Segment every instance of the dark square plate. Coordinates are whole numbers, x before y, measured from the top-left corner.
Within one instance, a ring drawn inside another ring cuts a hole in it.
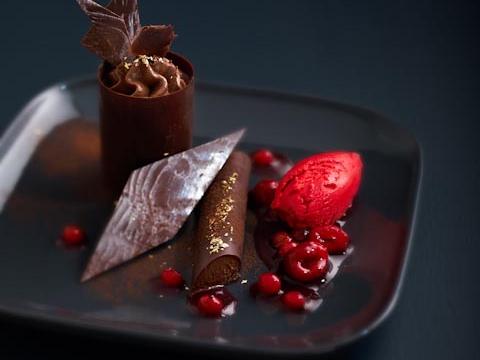
[[[242,127],[248,127],[248,134],[242,146],[246,151],[263,145],[286,154],[295,160],[316,152],[332,149],[358,150],[364,158],[365,172],[359,195],[347,225],[355,249],[331,283],[319,309],[312,314],[288,314],[278,308],[258,303],[248,295],[248,285],[236,284],[230,288],[239,301],[238,313],[233,317],[217,320],[200,318],[186,308],[184,294],[157,292],[151,281],[167,263],[189,271],[182,247],[187,244],[192,229],[188,224],[175,240],[126,265],[84,285],[79,283],[79,277],[94,242],[108,218],[111,206],[104,198],[99,182],[99,142],[97,124],[98,93],[94,79],[85,79],[50,88],[33,99],[17,117],[0,142],[0,230],[2,241],[0,256],[0,311],[7,315],[85,330],[195,348],[275,353],[316,353],[325,352],[367,333],[380,323],[393,308],[402,281],[411,240],[420,176],[420,153],[415,138],[382,116],[369,110],[315,98],[201,84],[197,86],[196,129],[197,143]],[[79,223],[86,229],[92,242],[85,249],[75,251],[62,248],[57,242],[60,229],[69,222]],[[244,277],[251,282],[262,268],[259,262],[246,266]],[[252,226],[248,224],[247,243],[251,243]]]

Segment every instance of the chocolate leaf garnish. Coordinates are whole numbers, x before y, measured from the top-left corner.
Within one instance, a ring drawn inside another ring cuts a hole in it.
[[[111,64],[116,65],[122,61],[124,57],[130,56],[129,50],[132,37],[132,32],[135,32],[139,25],[138,16],[136,1],[112,1],[106,8],[91,0],[77,0],[78,4],[90,19],[93,24],[92,28],[88,32],[82,40],[82,44],[87,48]],[[129,14],[127,10],[131,10],[137,14]],[[130,25],[126,25],[126,18]]]
[[[99,56],[115,67],[126,58],[130,58],[134,55],[150,55],[165,56],[170,49],[171,44],[175,37],[173,26],[169,25],[158,25],[141,27],[139,17],[137,0],[112,0],[107,6],[103,6],[92,0],[77,0],[78,4],[90,19],[93,25],[82,40],[82,44],[91,51]]]
[[[140,22],[138,8],[137,0],[113,0],[105,7],[110,10],[119,16],[123,18],[127,29],[128,35],[130,43],[140,29]]]
[[[151,26],[145,26],[141,28],[137,35],[133,40],[131,46],[131,53],[135,55],[150,55],[165,56],[170,49],[171,44],[175,38],[175,34],[172,25],[153,25]]]

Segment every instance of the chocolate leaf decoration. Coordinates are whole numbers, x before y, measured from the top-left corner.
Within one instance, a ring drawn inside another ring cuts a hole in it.
[[[130,58],[135,55],[150,55],[165,56],[169,50],[175,35],[172,25],[161,25],[141,27],[139,17],[137,0],[112,0],[107,6],[103,6],[92,0],[77,0],[77,3],[90,19],[93,25],[82,40],[82,44],[88,49],[115,67],[126,58]]]
[[[117,65],[126,57],[130,55],[130,43],[139,26],[137,6],[135,1],[123,0],[125,1],[113,0],[106,8],[91,0],[77,0],[77,3],[90,19],[93,25],[82,40],[82,44],[91,51],[113,65]],[[134,13],[128,13],[129,9]]]
[[[172,25],[154,25],[150,26],[143,26],[133,41],[130,48],[133,55],[150,55],[165,56],[170,49],[171,44],[175,38],[175,34]]]
[[[113,0],[105,7],[110,10],[116,14],[124,19],[130,43],[140,29],[140,23],[137,0]]]

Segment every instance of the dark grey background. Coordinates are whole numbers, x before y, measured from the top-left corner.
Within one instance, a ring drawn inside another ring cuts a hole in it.
[[[170,4],[166,1],[142,0],[140,4],[143,23],[174,23],[179,36],[174,45],[174,50],[188,55],[195,64],[198,77],[202,80],[312,94],[374,108],[386,114],[415,134],[423,149],[424,175],[414,245],[403,291],[397,307],[389,320],[367,338],[333,355],[340,358],[373,359],[474,358],[478,356],[478,328],[480,295],[477,262],[480,251],[477,223],[480,212],[479,199],[480,169],[478,156],[480,55],[478,36],[479,6],[473,1],[428,1],[424,0],[392,1],[325,0],[311,1],[176,1]],[[78,44],[89,23],[72,0],[23,1],[3,1],[0,16],[1,49],[0,130],[4,130],[14,115],[31,96],[52,83],[95,71],[98,61]],[[168,358],[175,355],[150,348],[58,333],[53,329],[48,332],[2,320],[0,324],[0,355],[2,359],[31,358],[89,358],[97,351],[139,358],[149,356]]]

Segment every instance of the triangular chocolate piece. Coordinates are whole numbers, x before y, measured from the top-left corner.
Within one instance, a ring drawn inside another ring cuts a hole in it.
[[[244,133],[244,129],[234,133],[156,162],[136,170],[131,175],[116,206],[113,214],[102,235],[81,279],[85,281],[133,258],[173,238],[182,226],[227,160]]]

